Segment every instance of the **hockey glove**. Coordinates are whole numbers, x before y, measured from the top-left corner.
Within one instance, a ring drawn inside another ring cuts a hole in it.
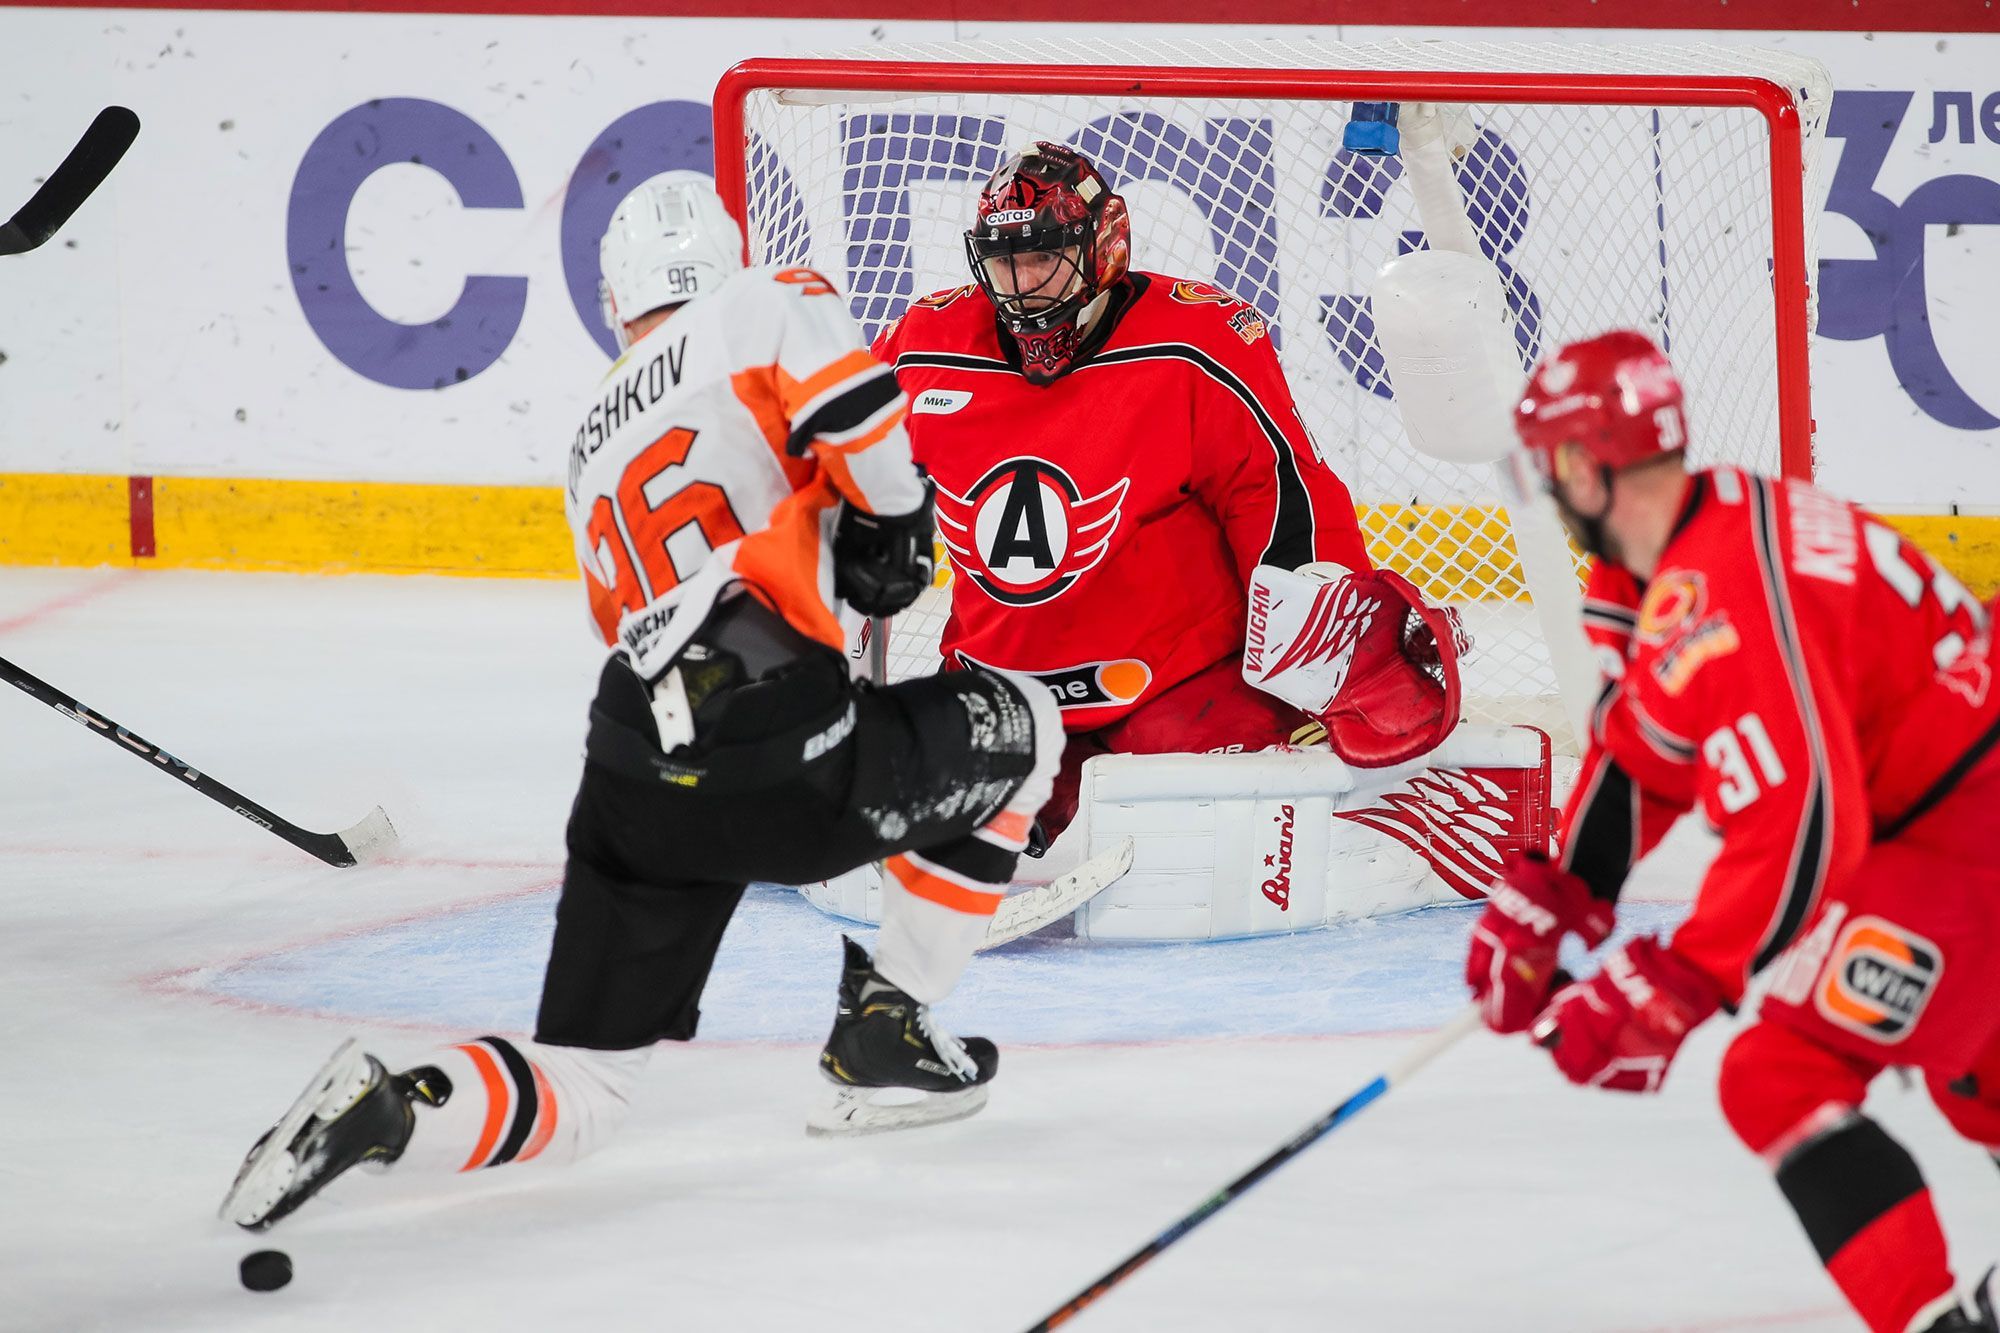
[[[1614,918],[1614,904],[1594,897],[1583,880],[1536,852],[1511,857],[1502,880],[1491,888],[1485,910],[1473,930],[1466,961],[1466,979],[1486,1025],[1497,1033],[1524,1031],[1547,1006],[1558,984],[1557,951],[1567,933],[1576,932],[1590,949],[1599,946],[1609,934]]]
[[[893,516],[875,515],[849,504],[843,505],[834,536],[835,591],[851,608],[867,616],[891,616],[909,607],[930,584],[935,572],[933,537],[934,484],[925,477],[923,501],[913,512]]]
[[[1565,987],[1534,1025],[1535,1040],[1551,1051],[1558,1069],[1574,1083],[1619,1091],[1651,1094],[1661,1088],[1670,1062],[1687,1034],[1719,1008],[1721,995],[1712,979],[1651,937],[1641,937],[1609,956],[1597,977]]]
[[[1460,714],[1459,656],[1470,646],[1454,614],[1425,604],[1416,588],[1393,570],[1353,572],[1330,562],[1318,562],[1293,571],[1261,564],[1251,572],[1243,677],[1249,684],[1296,706],[1322,723],[1333,752],[1352,766],[1374,768],[1398,764],[1430,752],[1457,726]]]

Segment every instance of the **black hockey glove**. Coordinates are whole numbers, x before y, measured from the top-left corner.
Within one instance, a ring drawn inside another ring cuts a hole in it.
[[[857,611],[870,616],[891,616],[909,607],[932,581],[935,563],[933,541],[934,486],[926,477],[924,501],[912,512],[896,516],[878,516],[845,504],[837,521],[834,540],[835,588],[838,595]]]

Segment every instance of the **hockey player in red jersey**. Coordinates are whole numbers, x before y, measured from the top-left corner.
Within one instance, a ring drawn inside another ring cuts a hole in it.
[[[399,1074],[347,1042],[251,1153],[222,1207],[228,1221],[263,1230],[359,1162],[445,1172],[581,1157],[616,1131],[653,1045],[692,1038],[715,951],[747,884],[818,878],[884,859],[884,915],[873,956],[849,939],[832,1030],[818,1062],[834,1091],[808,1127],[827,1134],[889,1129],[970,1115],[983,1105],[999,1056],[990,1040],[953,1038],[931,1015],[985,936],[1056,768],[1062,731],[1053,703],[1035,683],[977,669],[869,688],[849,679],[837,613],[892,614],[916,598],[933,574],[928,489],[908,456],[904,398],[827,280],[807,268],[742,267],[742,236],[704,175],[674,171],[645,182],[620,204],[602,245],[608,319],[625,349],[594,395],[572,444],[566,505],[595,630],[607,647],[566,836],[568,855],[533,1041],[481,1036],[446,1048]]]
[[[1918,1069],[1944,1116],[1966,1137],[2000,1153],[2000,869],[1991,857],[1991,813],[2000,797],[2000,690],[1994,686],[1988,609],[1914,545],[1872,515],[1801,482],[1772,480],[1725,467],[1687,471],[1681,392],[1666,358],[1642,335],[1623,331],[1566,347],[1537,367],[1515,421],[1576,539],[1596,557],[1585,617],[1611,661],[1586,763],[1564,817],[1560,860],[1516,857],[1475,930],[1466,975],[1489,1026],[1502,1033],[1530,1028],[1572,1082],[1634,1093],[1656,1090],[1685,1034],[1719,1010],[1741,1005],[1753,974],[1772,969],[1761,1011],[1727,1048],[1717,1088],[1725,1119],[1772,1173],[1835,1283],[1876,1333],[1996,1329],[1989,1283],[1970,1312],[1959,1303],[1931,1196],[1912,1157],[1860,1108],[1869,1083],[1890,1064]],[[1593,947],[1606,939],[1625,874],[1680,814],[1698,807],[1721,835],[1721,850],[1672,940],[1639,938],[1609,956],[1595,978],[1571,983],[1556,968],[1556,946],[1572,931]]]
[[[1308,721],[1297,709],[1246,684],[1238,670],[1246,633],[1246,587],[1253,567],[1331,561],[1358,572],[1370,567],[1347,489],[1319,459],[1295,407],[1260,311],[1210,284],[1130,270],[1127,208],[1088,161],[1068,147],[1041,142],[1003,163],[982,190],[965,244],[975,283],[920,298],[875,344],[910,397],[912,453],[937,484],[939,534],[955,567],[951,618],[940,643],[947,665],[1000,667],[1037,676],[1058,700],[1070,741],[1043,827],[1053,836],[1074,814],[1080,765],[1092,754],[1257,749],[1285,740]]]

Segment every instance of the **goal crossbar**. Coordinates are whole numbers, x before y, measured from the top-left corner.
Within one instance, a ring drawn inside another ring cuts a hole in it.
[[[727,207],[748,232],[746,102],[753,93],[1005,93],[1084,96],[1261,98],[1290,101],[1422,101],[1748,108],[1762,116],[1768,127],[1773,269],[1774,338],[1778,346],[1805,347],[1810,333],[1810,292],[1805,241],[1804,159],[1799,111],[1791,93],[1772,80],[1753,76],[1490,72],[1386,71],[1377,69],[1187,68],[1151,65],[1016,65],[919,61],[752,58],[729,69],[718,83],[714,97],[715,184]],[[1812,476],[1812,423],[1808,369],[1804,358],[1780,358],[1776,368],[1781,467],[1790,476]]]

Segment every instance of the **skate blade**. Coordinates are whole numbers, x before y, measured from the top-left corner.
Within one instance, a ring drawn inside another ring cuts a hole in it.
[[[883,1101],[884,1096],[911,1097],[911,1089],[839,1088],[829,1104],[814,1108],[807,1116],[807,1135],[815,1137],[856,1136],[951,1122],[973,1116],[987,1104],[988,1088],[977,1086],[960,1091],[916,1093],[913,1100]]]
[[[217,1214],[221,1219],[251,1231],[264,1229],[266,1217],[284,1198],[297,1174],[296,1146],[303,1135],[318,1124],[333,1119],[353,1105],[368,1085],[368,1061],[355,1039],[348,1039],[335,1051],[272,1130],[249,1152]]]

